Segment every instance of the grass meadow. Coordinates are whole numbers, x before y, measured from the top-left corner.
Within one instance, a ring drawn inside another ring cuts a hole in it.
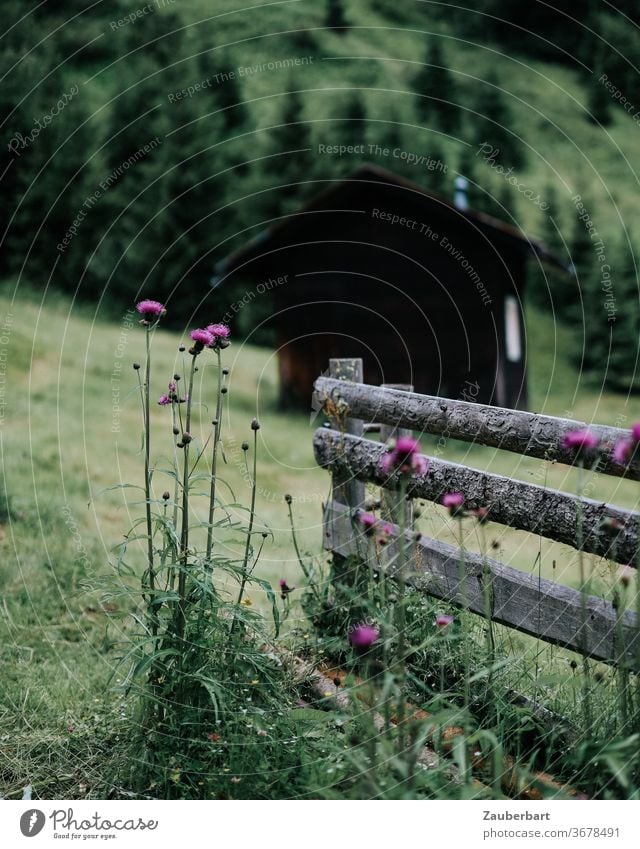
[[[117,687],[124,670],[116,663],[135,608],[124,581],[121,594],[106,588],[105,578],[113,574],[114,550],[141,509],[141,453],[140,396],[132,363],[143,358],[143,336],[132,313],[125,313],[120,322],[104,321],[59,295],[15,294],[5,285],[0,300],[7,355],[5,408],[0,437],[3,476],[0,497],[0,721],[4,758],[0,781],[0,794],[13,799],[30,783],[41,798],[82,797],[100,792],[104,764],[113,758],[132,721],[130,703]],[[276,585],[281,578],[296,589],[284,631],[296,646],[308,640],[310,627],[297,603],[304,580],[292,547],[284,495],[291,494],[300,547],[321,561],[321,505],[329,495],[329,476],[314,463],[310,437],[323,418],[279,412],[276,405],[277,365],[275,352],[235,342],[225,354],[230,371],[223,474],[228,505],[246,502],[251,489],[240,443],[249,437],[252,416],[261,418],[256,523],[270,534],[257,568],[260,578]],[[640,400],[610,396],[581,385],[565,359],[551,320],[529,310],[531,406],[541,412],[627,426],[640,417]],[[521,659],[509,674],[516,689],[531,692],[561,710],[572,710],[567,653],[499,629],[501,644]],[[489,524],[488,535],[499,547],[499,558],[523,570],[578,587],[575,551],[523,533]],[[568,467],[528,460],[503,452],[449,442],[440,457],[560,489],[575,490],[575,475]],[[163,392],[164,377],[185,370],[178,347],[184,340],[176,332],[155,331],[153,393]],[[590,493],[595,498],[637,509],[637,486],[619,479],[598,476]],[[152,447],[157,458],[153,492],[164,487],[161,470],[170,466],[172,443],[166,409],[155,406],[151,420],[161,428],[167,421],[166,444],[158,436]],[[442,507],[429,505],[421,521],[422,531],[454,543],[457,528]],[[193,433],[205,437],[211,409],[195,406]],[[593,561],[601,592],[608,592],[608,564]],[[266,609],[266,595],[260,589],[247,593],[254,610]],[[195,380],[206,389],[214,369],[204,360]],[[145,550],[138,540],[130,562],[141,571]],[[468,526],[466,545],[477,548],[476,527]],[[421,438],[426,455],[436,449],[434,437]],[[232,552],[238,543],[231,533],[224,543]]]

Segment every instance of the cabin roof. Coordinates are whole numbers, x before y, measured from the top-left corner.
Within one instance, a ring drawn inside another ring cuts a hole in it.
[[[425,217],[446,217],[468,221],[480,230],[493,236],[497,241],[521,247],[522,251],[531,253],[542,261],[568,272],[569,268],[540,241],[528,236],[518,228],[502,220],[472,209],[462,210],[457,207],[446,197],[429,191],[405,178],[372,164],[365,164],[341,179],[330,181],[330,185],[322,190],[296,211],[275,221],[242,246],[217,263],[211,285],[215,288],[223,276],[259,257],[270,250],[271,245],[291,231],[299,228],[305,214],[334,209],[347,209],[339,204],[349,197],[357,196],[359,184],[371,185],[376,183],[386,186],[399,188],[411,193],[412,199],[424,208]]]

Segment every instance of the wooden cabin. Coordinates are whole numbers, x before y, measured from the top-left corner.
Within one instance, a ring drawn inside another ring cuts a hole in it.
[[[378,167],[366,165],[344,178],[331,183],[296,212],[276,221],[257,237],[218,264],[211,285],[218,286],[232,280],[242,282],[249,298],[269,297],[272,311],[269,321],[277,334],[281,404],[309,409],[314,379],[326,369],[330,357],[363,357],[365,382],[412,384],[417,392],[526,409],[526,344],[522,300],[527,260],[558,263],[541,244],[507,223],[465,208],[464,198],[452,202]]]

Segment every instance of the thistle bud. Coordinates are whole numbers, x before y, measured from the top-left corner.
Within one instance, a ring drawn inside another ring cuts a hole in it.
[[[489,520],[489,508],[485,507],[480,507],[476,509],[469,512],[475,517],[479,524],[485,525]]]
[[[229,369],[227,368],[223,368],[222,373],[222,374],[226,376],[229,375]]]
[[[171,497],[169,491],[165,491],[162,495],[163,500],[168,501],[170,498]]]
[[[180,432],[178,428],[176,427],[174,427],[172,433],[177,436]]]
[[[220,390],[221,394],[225,395],[228,391],[228,389],[226,386],[222,386]]]
[[[182,441],[185,445],[191,442],[192,441],[192,437],[188,432],[184,432],[182,435]]]
[[[243,451],[247,451],[249,450],[249,446],[248,442],[244,441],[243,442],[241,446],[241,447]]]
[[[186,349],[184,345],[180,345],[178,349],[181,353],[185,351]]]
[[[286,503],[290,505],[292,502],[292,496],[289,494],[285,494],[284,498]]]
[[[251,424],[251,430],[256,431],[260,429],[260,424],[257,418],[253,418]]]
[[[140,363],[136,362],[134,362],[133,365],[133,369],[137,371],[138,370],[141,368]]]
[[[179,381],[181,379],[181,375],[177,373],[176,372],[173,376],[173,378],[175,381]]]

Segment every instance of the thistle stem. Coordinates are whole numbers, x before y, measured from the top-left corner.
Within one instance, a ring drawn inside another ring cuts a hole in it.
[[[257,484],[257,429],[253,429],[254,436],[253,469],[251,496],[251,502],[249,524],[247,531],[245,549],[242,568],[242,575],[237,602],[238,606],[241,603],[248,577],[248,564],[251,547],[251,540],[253,529],[255,514],[255,508]],[[236,620],[235,615],[231,627],[230,633],[232,634],[235,628]]]
[[[144,441],[145,445],[144,462],[145,496],[147,543],[148,576],[150,596],[149,613],[152,636],[157,636],[157,620],[155,610],[155,582],[154,559],[152,529],[151,498],[150,453],[150,377],[151,371],[150,348],[150,337],[151,327],[147,324],[146,331],[146,352],[145,375],[143,398],[143,415],[145,436]]]
[[[398,637],[396,665],[399,696],[397,713],[398,725],[398,750],[401,755],[405,747],[405,696],[404,692],[405,682],[406,628],[406,578],[405,574],[406,562],[406,524],[407,512],[405,508],[407,489],[407,482],[403,475],[400,482],[398,518],[399,522],[399,567],[397,571],[398,596],[397,617],[396,621]]]
[[[459,513],[457,518],[459,539],[459,582],[461,598],[461,605],[465,614],[468,612],[469,605],[466,566],[464,544],[463,516]],[[464,678],[463,690],[465,711],[468,711],[470,700],[469,671],[470,666],[469,637],[466,627],[464,624],[466,616],[462,615],[461,620],[462,652],[463,652]]]
[[[218,371],[217,393],[215,422],[213,426],[213,439],[209,509],[205,563],[205,568],[209,575],[212,570],[210,561],[213,544],[213,523],[215,508],[216,489],[217,479],[217,462],[218,448],[221,431],[222,389],[223,378],[221,364],[221,354],[220,349],[216,348]]]
[[[182,498],[182,520],[180,550],[180,570],[178,582],[178,614],[176,626],[176,634],[181,638],[184,633],[186,594],[186,576],[188,561],[189,527],[189,453],[190,443],[186,442],[183,449],[183,475]],[[185,432],[190,434],[190,428],[194,377],[195,373],[196,355],[193,353],[189,379],[189,386],[186,410],[186,425]]]

